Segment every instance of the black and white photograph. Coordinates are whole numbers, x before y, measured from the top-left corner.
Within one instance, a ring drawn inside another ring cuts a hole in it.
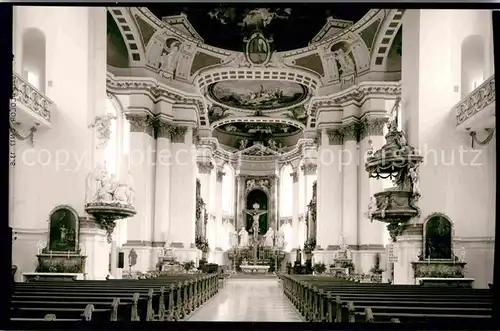
[[[478,327],[495,319],[494,293],[500,272],[495,270],[496,195],[496,127],[495,50],[500,48],[499,13],[491,7],[425,9],[353,3],[116,3],[85,5],[3,4],[12,10],[12,96],[9,103],[9,178],[8,225],[11,236],[12,285],[8,320],[21,325],[38,321],[57,329],[58,322],[114,323],[149,322],[187,322],[246,322],[327,323],[383,324],[387,327],[418,325],[427,328],[448,323]]]

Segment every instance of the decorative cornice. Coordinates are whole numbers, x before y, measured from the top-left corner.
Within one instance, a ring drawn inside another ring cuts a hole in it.
[[[291,178],[292,176],[293,182],[293,183],[297,183],[299,179],[299,176],[297,171],[292,171],[294,172],[290,173]]]
[[[214,167],[213,163],[210,161],[198,161],[197,163],[198,169],[200,174],[210,174]]]
[[[300,169],[304,172],[304,175],[312,175],[316,173],[317,168],[317,164],[311,162],[307,162],[302,165],[301,165]]]
[[[495,79],[494,75],[493,75],[459,102],[458,104],[453,107],[453,109],[456,115],[457,122],[457,126],[461,124],[474,115],[480,112],[495,101]]]
[[[155,102],[160,100],[160,97],[166,98],[176,104],[190,105],[194,105],[200,118],[205,112],[204,101],[202,96],[188,93],[175,89],[164,84],[153,78],[135,77],[117,77],[109,72],[107,73],[106,82],[107,90],[112,93],[117,95],[122,94],[130,94],[131,91],[137,92],[138,91],[143,91],[149,93]]]
[[[401,91],[401,86],[399,82],[362,82],[358,84],[333,95],[324,97],[314,97],[311,101],[309,110],[311,116],[316,117],[319,109],[324,107],[328,108],[337,107],[349,101],[353,102],[359,106],[363,103],[364,99],[370,96],[373,97],[387,97],[394,98],[400,95]]]

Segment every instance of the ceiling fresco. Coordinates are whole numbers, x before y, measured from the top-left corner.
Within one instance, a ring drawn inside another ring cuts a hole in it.
[[[251,31],[260,30],[268,37],[273,39],[273,50],[280,51],[285,51],[305,47],[316,35],[326,23],[328,17],[356,22],[363,17],[369,10],[368,6],[359,5],[355,7],[347,7],[340,4],[322,3],[291,3],[278,5],[266,3],[266,8],[261,8],[262,4],[222,4],[184,3],[182,4],[161,4],[148,6],[149,10],[159,18],[177,15],[184,13],[193,27],[201,36],[206,44],[230,50],[243,51],[243,40]]]
[[[259,144],[267,147],[275,151],[281,151],[288,147],[296,144],[302,133],[301,129],[287,124],[279,123],[245,123],[239,122],[226,124],[214,129],[213,136],[217,138],[219,142],[230,147],[242,150],[255,144]]]
[[[308,92],[307,88],[297,83],[281,81],[265,81],[255,80],[251,81],[239,80],[216,82],[210,85],[208,91],[211,98],[216,101],[227,106],[251,111],[260,110],[268,110],[284,108],[302,102],[307,96]]]

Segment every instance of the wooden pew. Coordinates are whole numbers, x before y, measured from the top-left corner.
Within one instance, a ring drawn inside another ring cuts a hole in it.
[[[320,322],[377,321],[389,322],[396,319],[403,322],[435,321],[456,318],[467,320],[479,320],[491,317],[492,297],[491,292],[487,290],[467,289],[429,289],[412,285],[408,286],[381,284],[351,284],[346,282],[324,277],[298,276],[281,275],[284,293],[300,311],[307,320]]]
[[[35,314],[49,311],[57,315],[57,321],[66,315],[68,309],[82,310],[82,306],[91,303],[94,308],[91,320],[96,320],[95,313],[99,313],[99,320],[179,320],[185,317],[218,291],[217,274],[212,275],[186,275],[151,278],[143,280],[82,281],[66,282],[46,282],[40,281],[29,283],[17,283],[13,295],[13,304],[14,316],[23,315],[15,318],[26,318]],[[61,311],[61,306],[65,306],[66,310]],[[158,313],[153,312],[155,307]]]

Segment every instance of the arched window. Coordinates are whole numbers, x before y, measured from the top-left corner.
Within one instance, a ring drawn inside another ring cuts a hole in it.
[[[105,148],[105,155],[106,167],[110,174],[119,175],[119,167],[120,149],[118,143],[118,112],[117,110],[109,99],[106,99],[106,113],[115,117],[114,119],[111,119],[110,133],[110,138]]]
[[[434,259],[452,259],[452,223],[443,215],[436,214],[438,215],[431,216],[424,225],[425,233],[425,258]]]
[[[126,172],[128,172],[128,168],[126,162],[124,162],[124,156],[129,154],[130,150],[130,123],[126,120],[125,116],[116,100],[107,98],[106,101],[106,114],[115,118],[111,119],[110,132],[111,130],[110,138],[105,149],[105,155],[106,167],[110,174],[114,174],[118,179],[121,176],[126,176]]]
[[[22,41],[22,76],[33,86],[43,93],[45,93],[46,87],[46,39],[44,34],[41,30],[34,28],[28,28],[23,32]]]
[[[283,167],[281,175],[280,207],[280,216],[282,217],[293,216],[293,179],[290,175],[293,173],[293,169],[291,165],[287,165]]]
[[[234,171],[230,166],[226,164],[223,168],[224,175],[222,181],[222,209],[223,213],[228,214],[232,214],[234,211]]]
[[[465,38],[462,43],[461,50],[461,98],[465,97],[476,88],[483,83],[484,79],[485,59],[485,47],[484,38],[479,35],[472,35]]]

